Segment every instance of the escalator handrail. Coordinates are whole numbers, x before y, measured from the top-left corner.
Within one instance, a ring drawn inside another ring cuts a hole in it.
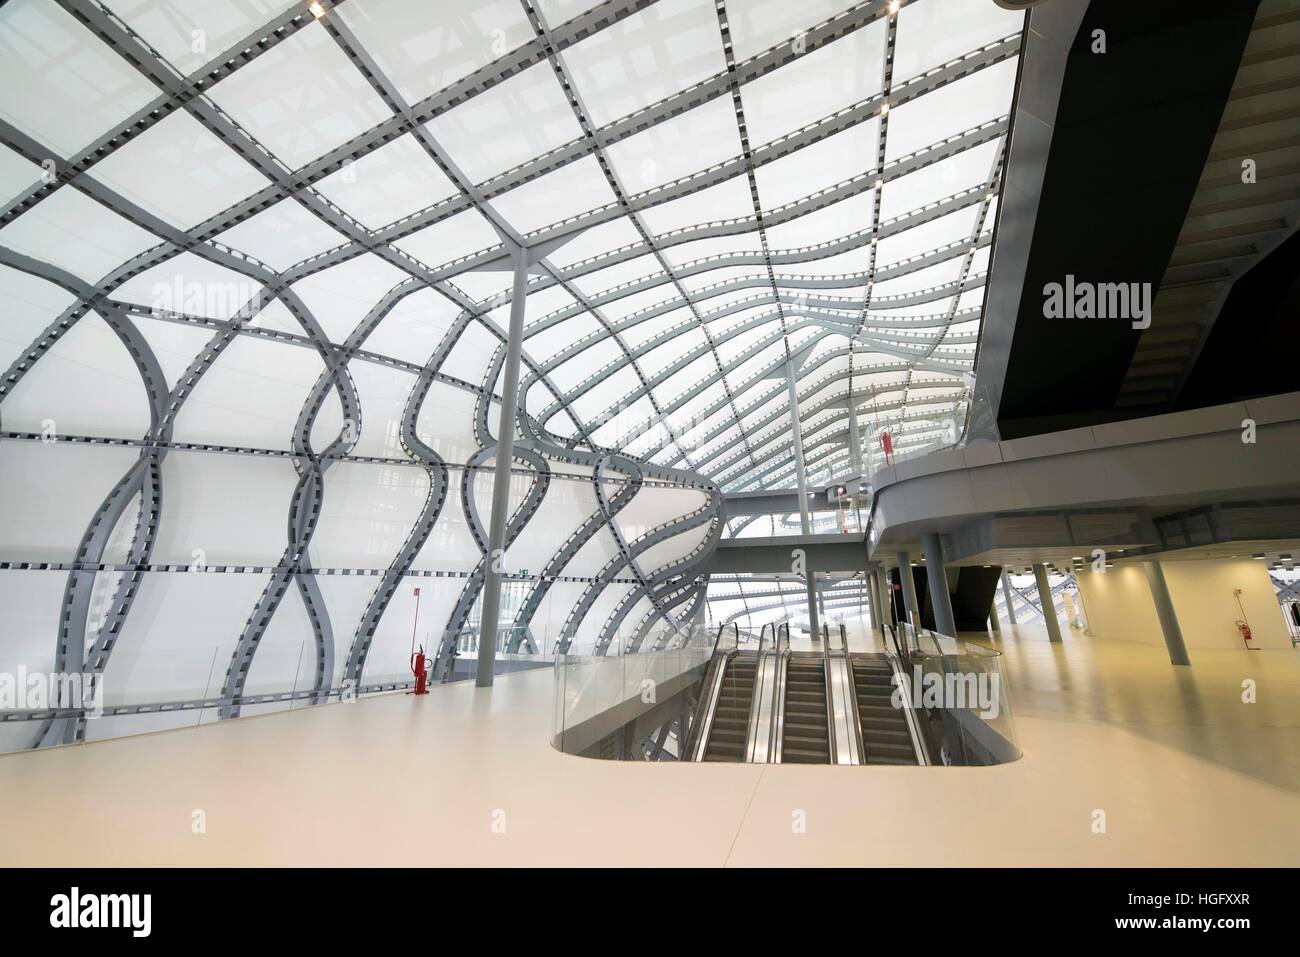
[[[825,716],[827,736],[827,748],[830,765],[838,764],[835,729],[833,717],[834,698],[830,662],[829,628],[827,624],[822,623],[823,681],[825,696]]]
[[[892,670],[895,686],[903,700],[903,710],[918,765],[927,766],[933,763],[930,759],[928,745],[925,735],[920,725],[920,713],[917,703],[912,701],[910,684],[903,666],[909,663],[906,654],[888,653],[886,658]],[[894,643],[897,645],[897,636]]]

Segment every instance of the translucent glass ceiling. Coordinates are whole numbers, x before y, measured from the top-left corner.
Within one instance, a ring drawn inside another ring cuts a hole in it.
[[[0,97],[0,247],[54,265],[115,302],[127,264],[162,242],[214,245],[264,265],[291,289],[329,340],[410,362],[409,342],[437,342],[457,313],[474,317],[448,373],[487,389],[510,294],[498,233],[536,240],[572,234],[529,282],[522,403],[537,426],[569,442],[625,450],[659,464],[698,471],[736,490],[792,483],[791,423],[781,371],[796,362],[808,467],[816,481],[848,473],[847,396],[856,402],[868,450],[888,428],[898,451],[931,447],[959,429],[975,350],[1023,18],[986,0],[761,1],[757,0],[323,0],[316,5],[286,0],[219,0],[198,26],[188,0],[12,0],[0,10],[0,89],[18,92]],[[135,35],[157,66],[135,71],[85,24],[103,16]],[[386,296],[426,288],[427,304],[400,308],[367,333],[366,320]],[[26,211],[25,201],[47,187],[41,157],[59,174],[84,166],[74,189],[58,188]],[[291,333],[304,320],[276,304],[261,320]],[[187,86],[197,102],[150,116]]]

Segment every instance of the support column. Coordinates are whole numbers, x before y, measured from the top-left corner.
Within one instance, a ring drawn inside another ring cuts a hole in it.
[[[865,587],[873,631],[879,631],[881,621],[880,614],[880,604],[876,592],[874,573],[869,570],[863,570],[863,582]]]
[[[893,625],[892,595],[887,586],[887,580],[883,565],[878,565],[874,571],[874,576],[876,591],[880,599],[882,625]]]
[[[794,361],[787,360],[786,373],[793,440],[796,474],[800,508],[801,528],[804,535],[811,535],[811,523],[808,502],[808,496],[803,444],[800,427],[800,419]]]
[[[912,628],[921,628],[921,616],[911,567],[910,554],[905,551],[901,551],[897,553],[900,571],[900,575],[905,605]]]
[[[820,638],[820,624],[818,612],[818,603],[819,599],[814,570],[812,566],[810,557],[805,556],[805,576],[809,621],[810,637],[815,640]]]
[[[1041,563],[1034,563],[1033,568],[1043,615],[1047,626],[1050,642],[1060,643],[1062,638],[1045,566]]]
[[[1002,578],[1002,587],[1007,610],[1008,623],[1013,625],[1017,624],[1013,601],[1013,594],[1009,578],[1009,573],[1003,571]]]
[[[1189,666],[1190,662],[1176,614],[1161,565],[1158,561],[1149,561],[1143,563],[1155,607],[1172,664],[1176,666]]]
[[[933,533],[927,533],[922,536],[922,545],[925,559],[929,589],[935,616],[936,631],[943,635],[956,637],[956,626],[946,579],[940,535]]]
[[[863,465],[862,450],[858,420],[856,401],[851,393],[848,400],[849,436],[849,444],[852,474],[859,478],[863,477]],[[856,495],[857,489],[852,489]]]
[[[514,272],[504,371],[488,541],[477,656],[476,687],[487,687],[493,685],[497,630],[499,621],[505,538],[508,515],[513,447],[517,413],[528,266],[528,249],[516,246],[512,255]]]

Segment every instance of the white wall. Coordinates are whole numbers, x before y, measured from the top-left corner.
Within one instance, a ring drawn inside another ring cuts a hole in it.
[[[1180,560],[1161,563],[1187,648],[1243,648],[1234,620],[1242,617],[1233,590],[1242,589],[1241,602],[1254,637],[1251,646],[1267,649],[1291,647],[1280,608],[1264,562],[1247,559],[1230,560]],[[1141,565],[1121,563],[1103,573],[1089,571],[1077,576],[1091,633],[1096,636],[1163,644],[1163,637],[1145,573]]]

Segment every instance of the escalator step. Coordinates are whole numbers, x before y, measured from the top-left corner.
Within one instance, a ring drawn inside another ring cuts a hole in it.
[[[904,758],[914,758],[914,750],[909,746],[880,746],[874,745],[868,745],[867,751],[869,756]]]
[[[879,728],[862,728],[862,738],[870,749],[885,745],[900,745],[911,749],[911,735],[905,731],[883,731]]]

